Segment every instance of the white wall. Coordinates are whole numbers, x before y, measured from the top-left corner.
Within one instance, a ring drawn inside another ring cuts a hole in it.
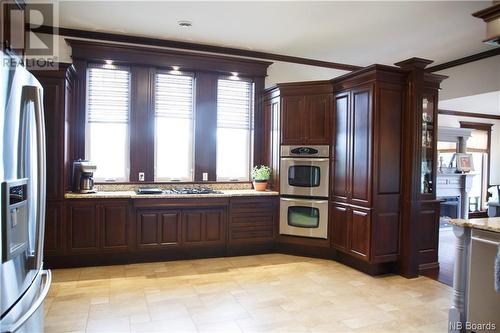
[[[493,57],[438,72],[439,74],[443,74],[449,76],[442,84],[442,89],[439,93],[439,108],[449,110],[476,113],[485,113],[500,116],[500,56]],[[491,157],[490,182],[493,184],[500,184],[500,120],[469,117],[461,117],[446,115],[439,115],[438,120],[438,126],[460,127],[459,121],[463,121],[493,124],[491,136]]]
[[[441,85],[440,100],[447,100],[455,98],[480,94],[497,91],[500,91],[500,55],[488,58],[463,65],[450,68],[435,73],[450,76]]]
[[[283,62],[275,61],[268,69],[268,76],[266,77],[265,84],[266,88],[274,85],[277,83],[281,83],[303,81],[326,80],[348,73],[348,71],[344,71],[328,68],[305,65]]]

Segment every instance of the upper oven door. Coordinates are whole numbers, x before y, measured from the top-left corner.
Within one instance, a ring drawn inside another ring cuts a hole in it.
[[[290,195],[314,197],[328,197],[329,162],[328,158],[281,158],[280,183],[281,194],[286,195]]]

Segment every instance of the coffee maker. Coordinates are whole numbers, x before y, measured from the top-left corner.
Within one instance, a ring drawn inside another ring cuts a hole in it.
[[[72,179],[72,192],[79,193],[95,193],[96,191],[94,185],[93,174],[97,168],[95,164],[93,164],[89,161],[80,159],[73,162]]]

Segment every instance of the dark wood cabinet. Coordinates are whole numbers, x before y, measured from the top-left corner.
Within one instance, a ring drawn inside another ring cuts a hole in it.
[[[440,211],[440,202],[432,200],[420,202],[418,221],[418,232],[419,236],[416,243],[417,247],[417,261],[420,270],[438,268],[439,223]]]
[[[304,144],[306,133],[304,124],[305,102],[305,96],[287,96],[281,98],[282,112],[282,125],[281,144]]]
[[[336,204],[330,204],[330,212],[331,232],[332,244],[334,248],[343,251],[347,252],[348,248],[348,225],[349,221],[348,216],[348,206]]]
[[[120,204],[105,204],[100,207],[100,225],[102,237],[102,247],[105,249],[127,249],[128,245],[128,205]]]
[[[320,94],[318,95],[306,95],[305,102],[306,106],[304,123],[305,125],[305,138],[308,144],[328,144],[330,135],[329,117],[331,112],[331,94]]]
[[[47,186],[46,193],[48,201],[64,199],[64,194],[69,187],[70,175],[69,139],[67,135],[69,123],[68,122],[69,117],[73,110],[74,96],[73,92],[76,75],[75,68],[70,64],[58,63],[58,70],[40,70],[34,71],[34,74],[44,88],[44,112],[46,135],[46,157],[47,163],[46,172]]]
[[[136,226],[137,238],[137,247],[139,248],[146,249],[154,247],[174,246],[181,244],[181,213],[177,210],[166,210],[164,211],[139,211],[137,214]]]
[[[44,237],[44,254],[56,254],[62,250],[62,224],[63,220],[62,213],[63,207],[62,203],[48,202],[46,206],[45,226]]]
[[[371,241],[371,226],[370,211],[362,208],[355,208],[351,206],[342,204],[330,204],[330,220],[332,224],[331,228],[332,232],[332,246],[336,249],[349,254],[365,261],[370,261]]]
[[[182,213],[182,240],[184,245],[200,245],[225,244],[225,231],[226,223],[225,210],[221,209],[209,209],[207,210],[203,209],[201,210],[187,210]]]
[[[276,197],[265,197],[261,198],[249,197],[244,197],[240,198],[232,198],[230,202],[229,237],[228,249],[229,253],[240,254],[245,254],[265,252],[273,248],[277,228],[279,199]]]
[[[335,102],[334,137],[332,163],[333,180],[331,195],[332,199],[339,202],[346,202],[348,197],[350,174],[349,174],[350,150],[350,128],[349,124],[350,96],[350,92],[337,94],[335,97]]]
[[[266,90],[264,99],[269,99],[279,97],[280,109],[280,129],[281,135],[280,144],[287,145],[303,145],[307,144],[314,145],[329,144],[330,132],[330,116],[331,110],[332,88],[329,81],[318,81],[316,82],[304,82],[281,84]]]
[[[370,205],[372,171],[371,167],[372,149],[372,89],[372,84],[356,88],[349,92],[343,92],[335,95],[335,116],[333,166],[332,164],[333,176],[332,197],[335,201],[346,202],[367,207]]]
[[[334,92],[334,115],[332,119],[332,132],[331,199],[332,203],[330,211],[331,238],[333,247],[338,250],[372,265],[398,260],[399,251],[400,204],[401,200],[401,172],[403,93],[405,74],[396,68],[374,65],[356,73],[348,74],[332,80]]]
[[[370,212],[366,210],[362,209],[353,208],[349,208],[349,212],[348,216],[349,224],[348,231],[349,229],[349,251],[350,253],[367,261],[370,259],[370,233],[371,229],[370,220]]]
[[[67,206],[66,211],[67,215],[66,219],[68,226],[68,251],[75,253],[89,251],[99,251],[99,237],[98,214],[98,209],[95,202],[80,202],[78,203],[73,203]]]
[[[184,202],[180,201],[176,206],[176,200],[167,200],[152,202],[150,206],[146,200],[141,200],[140,208],[136,210],[136,225],[135,229],[137,249],[151,249],[178,246],[213,246],[225,245],[226,239],[226,228],[227,224],[226,207],[218,206],[216,202],[214,207],[210,206],[211,200],[191,202]],[[195,203],[199,203],[198,207]]]
[[[71,254],[86,253],[99,253],[103,251],[125,251],[129,248],[128,225],[128,201],[115,201],[113,200],[102,202],[91,200],[70,201],[66,206],[67,243],[67,249]]]

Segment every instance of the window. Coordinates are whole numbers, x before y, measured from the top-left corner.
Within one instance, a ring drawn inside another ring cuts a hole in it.
[[[193,85],[193,77],[189,75],[180,75],[157,73],[155,83],[155,180],[164,181],[193,181]]]
[[[489,150],[488,142],[489,140],[487,131],[474,129],[471,134],[471,136],[467,141],[467,152],[472,154],[474,171],[472,172],[476,174],[472,180],[472,188],[469,194],[469,207],[470,211],[482,211],[487,209],[486,200],[486,195],[488,175],[488,166]]]
[[[94,176],[96,180],[102,180],[127,181],[129,173],[129,136],[128,132],[130,101],[130,71],[126,68],[109,65],[90,65],[87,71],[87,82],[86,145],[86,158],[98,165]]]
[[[222,181],[245,181],[249,180],[251,157],[251,140],[253,124],[253,83],[248,81],[240,80],[218,79],[217,102],[217,162],[216,166],[217,180]]]

